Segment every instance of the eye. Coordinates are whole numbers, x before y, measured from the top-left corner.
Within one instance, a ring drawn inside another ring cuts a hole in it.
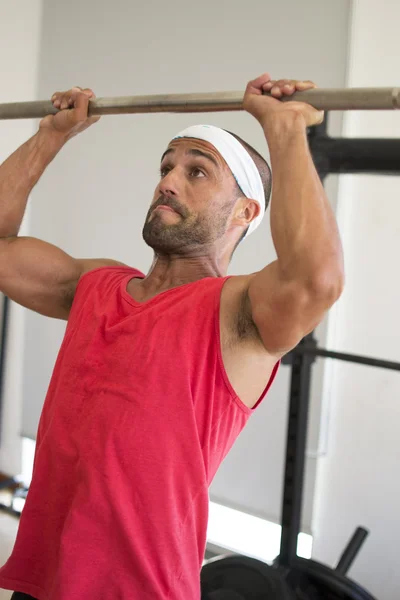
[[[206,177],[205,172],[197,167],[193,167],[190,173],[191,175],[191,177],[197,178],[202,177]]]
[[[170,172],[171,168],[170,166],[161,166],[160,169],[160,175],[162,179],[164,177]]]

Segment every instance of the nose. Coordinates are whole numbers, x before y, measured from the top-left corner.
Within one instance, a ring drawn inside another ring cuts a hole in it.
[[[161,179],[159,186],[160,192],[165,196],[178,196],[178,180],[179,178],[176,169],[172,169]]]

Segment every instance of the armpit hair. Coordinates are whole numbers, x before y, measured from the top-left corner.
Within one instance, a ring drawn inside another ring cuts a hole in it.
[[[236,334],[238,337],[239,341],[252,340],[256,340],[262,342],[257,328],[252,318],[250,299],[246,288],[241,295],[236,328]]]

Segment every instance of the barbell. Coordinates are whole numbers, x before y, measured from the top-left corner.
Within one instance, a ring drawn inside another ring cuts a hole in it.
[[[89,116],[146,113],[158,113],[162,112],[183,113],[238,111],[243,109],[243,92],[215,92],[211,93],[146,95],[142,96],[110,97],[98,98],[89,102]],[[326,111],[337,110],[387,110],[400,109],[400,88],[383,88],[331,88],[325,89],[319,88],[298,92],[289,97],[283,97],[282,101],[297,101],[309,103],[317,109]],[[31,101],[0,104],[0,120],[32,118],[40,118],[59,112],[50,101]]]

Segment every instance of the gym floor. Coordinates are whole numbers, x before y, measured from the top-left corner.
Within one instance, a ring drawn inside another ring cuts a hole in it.
[[[0,511],[0,565],[4,564],[8,558],[12,550],[18,527],[18,519]],[[0,503],[9,504],[10,499],[9,494],[0,491]],[[0,589],[0,600],[9,600],[11,597],[11,592]]]

